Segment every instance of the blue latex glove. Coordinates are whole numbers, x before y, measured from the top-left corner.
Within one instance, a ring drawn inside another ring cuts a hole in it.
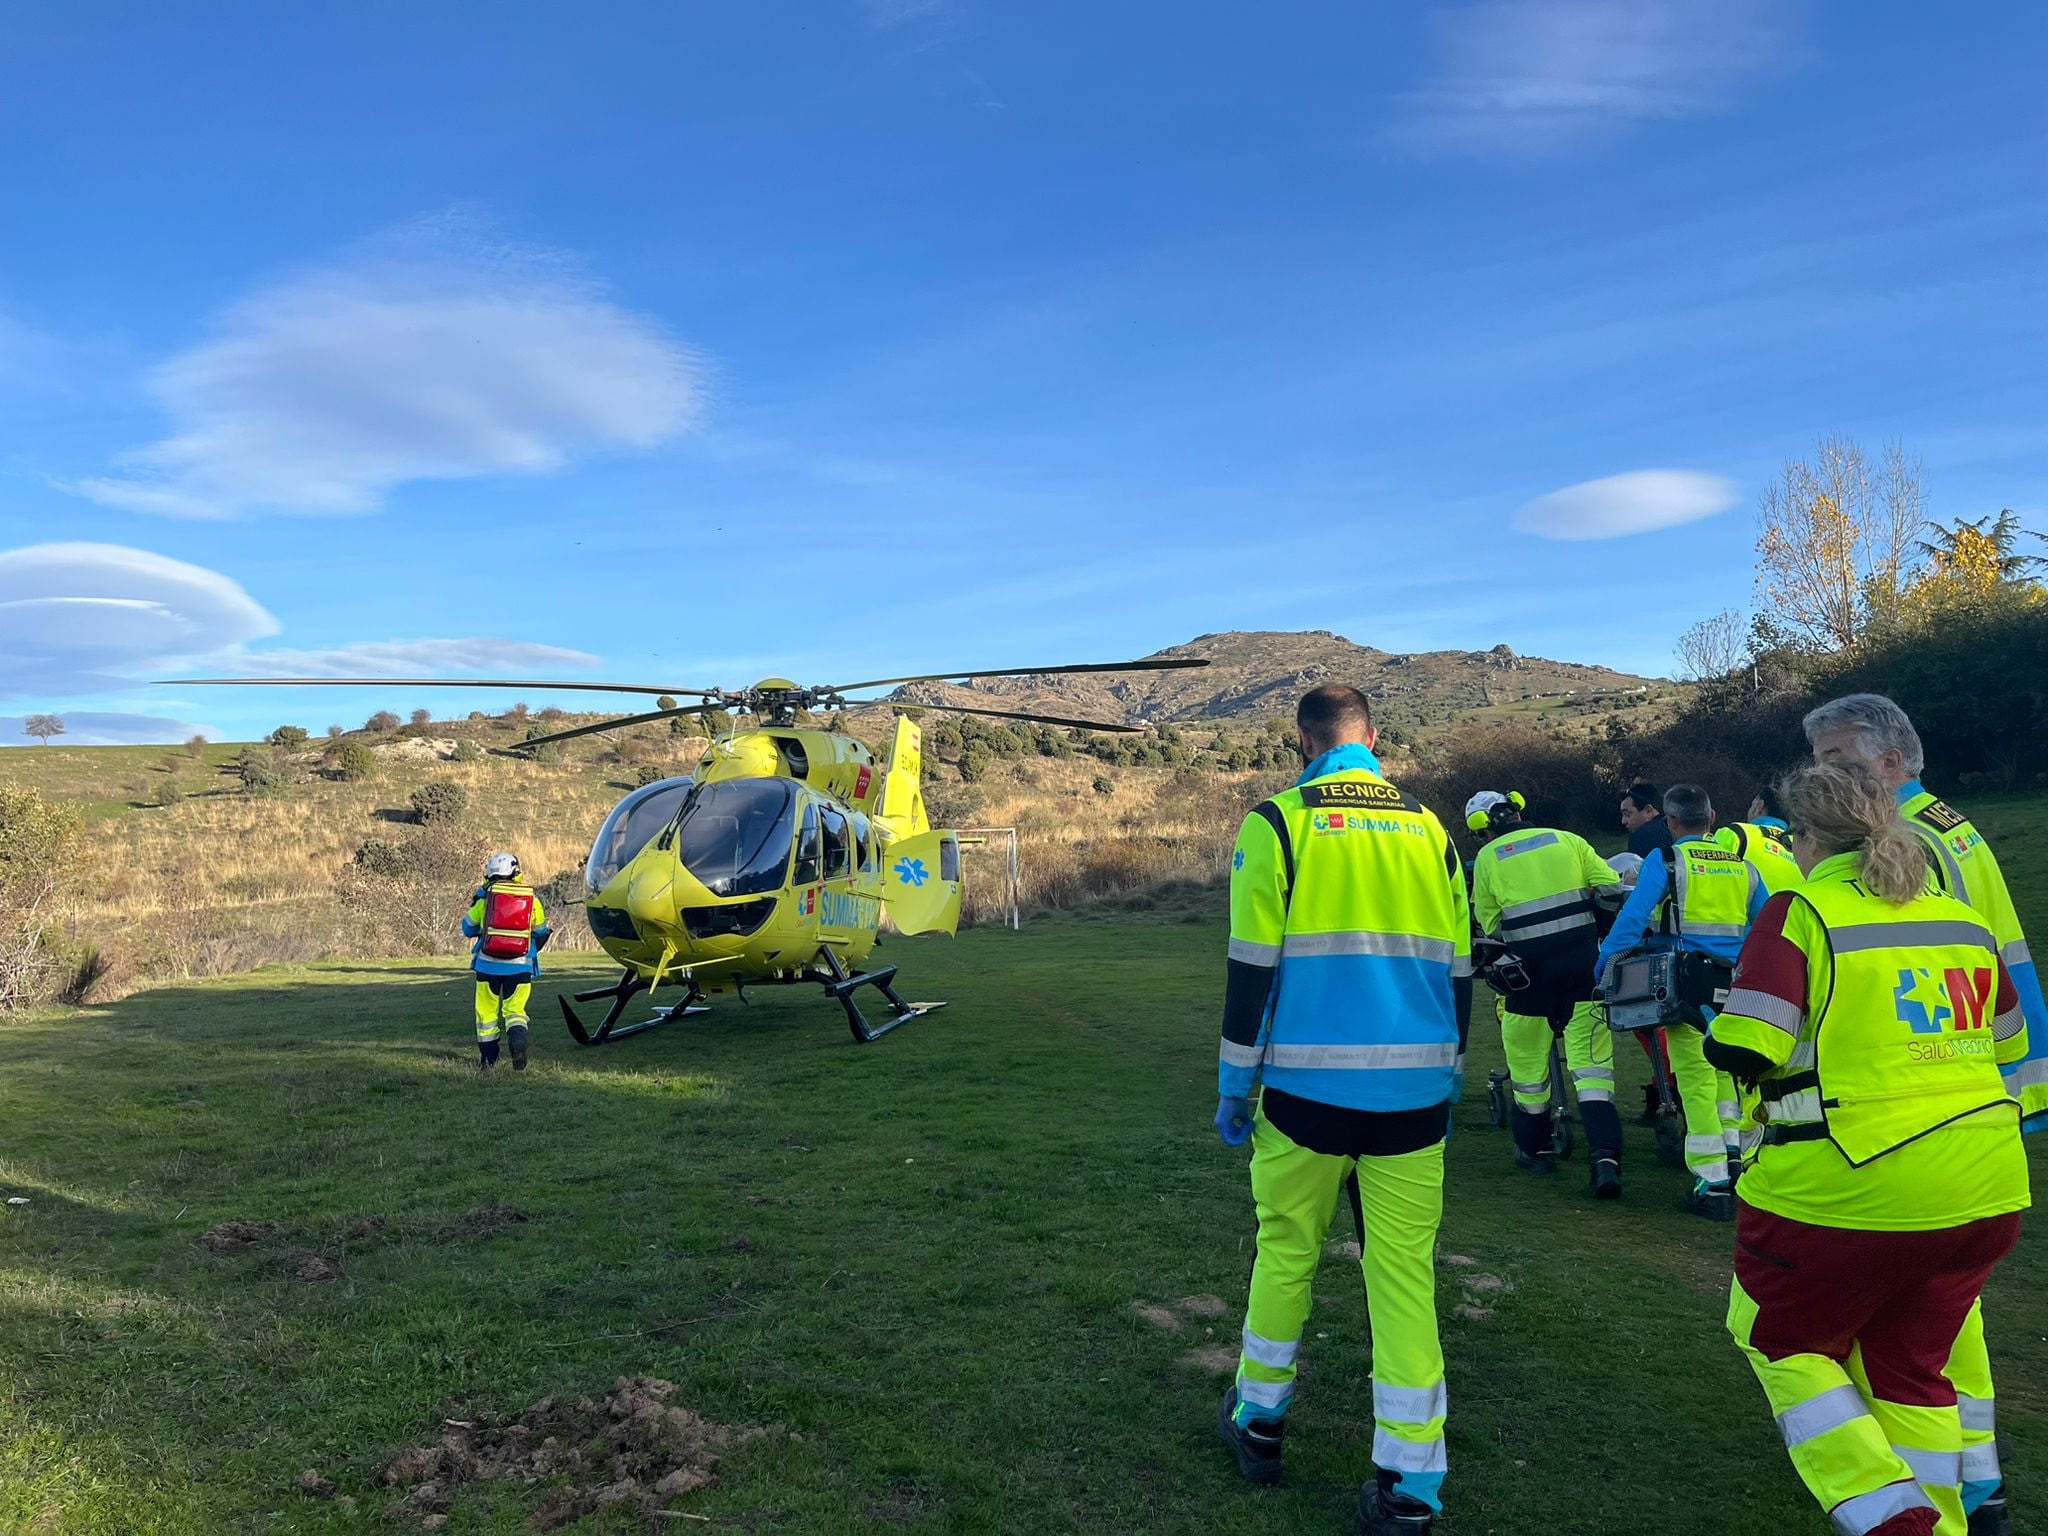
[[[1214,1123],[1218,1134],[1225,1146],[1236,1147],[1244,1145],[1250,1137],[1252,1130],[1252,1110],[1249,1100],[1244,1098],[1220,1097]]]

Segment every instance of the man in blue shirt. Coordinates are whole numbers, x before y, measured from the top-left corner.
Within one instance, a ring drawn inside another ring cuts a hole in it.
[[[1665,821],[1674,845],[1644,859],[1634,890],[1602,946],[1595,975],[1604,976],[1614,959],[1638,949],[1668,949],[1705,956],[1732,970],[1750,926],[1770,895],[1757,871],[1739,855],[1713,841],[1714,812],[1706,791],[1696,784],[1673,785],[1663,798]],[[1696,1177],[1688,1207],[1706,1218],[1725,1222],[1734,1218],[1733,1179],[1740,1155],[1740,1111],[1733,1080],[1705,1062],[1702,1030],[1688,1027],[1664,1032],[1686,1120],[1685,1161]]]

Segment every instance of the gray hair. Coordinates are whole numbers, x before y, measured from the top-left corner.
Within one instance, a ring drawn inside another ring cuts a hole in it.
[[[1698,784],[1685,783],[1672,786],[1666,790],[1663,799],[1663,808],[1668,818],[1681,828],[1689,830],[1707,827],[1713,818],[1713,808],[1707,791]]]
[[[1864,692],[1837,698],[1816,708],[1804,717],[1803,728],[1810,746],[1821,736],[1845,729],[1857,731],[1865,760],[1872,761],[1895,748],[1901,753],[1903,770],[1916,778],[1924,770],[1924,750],[1919,736],[1906,712],[1889,697]]]

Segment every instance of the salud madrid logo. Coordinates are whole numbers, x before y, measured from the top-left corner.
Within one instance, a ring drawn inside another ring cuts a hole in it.
[[[1899,968],[1894,989],[1896,1018],[1915,1035],[1962,1033],[1988,1028],[1994,974],[1988,967],[1972,970],[1952,966],[1938,975],[1929,968]]]

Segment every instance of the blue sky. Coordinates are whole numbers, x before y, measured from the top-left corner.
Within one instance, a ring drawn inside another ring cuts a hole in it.
[[[906,0],[691,6],[351,3],[13,9],[0,28],[0,628],[0,711],[61,710],[80,739],[357,722],[372,709],[505,703],[388,689],[267,695],[139,687],[183,671],[604,676],[699,686],[1125,657],[1225,628],[1330,628],[1387,649],[1493,646],[1659,672],[1691,619],[1749,601],[1754,499],[1778,464],[1825,432],[1902,441],[1924,459],[1937,516],[2015,509],[2048,528],[2048,124],[2036,78],[2048,22],[2038,7],[1665,0],[1487,0],[1448,8],[1332,3],[1223,7]]]

